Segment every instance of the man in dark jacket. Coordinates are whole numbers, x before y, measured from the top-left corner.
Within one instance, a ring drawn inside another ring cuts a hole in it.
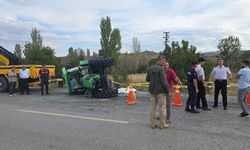
[[[49,70],[47,69],[45,63],[42,68],[43,69],[40,69],[39,73],[39,77],[41,84],[41,95],[44,95],[44,85],[46,90],[46,95],[49,95],[48,88],[49,80],[48,82],[49,78]]]
[[[169,91],[169,86],[168,84],[166,75],[163,66],[166,62],[166,60],[164,56],[159,56],[157,59],[156,65],[152,66],[148,71],[146,79],[147,82],[149,82],[149,91],[151,95],[151,105],[150,112],[151,124],[151,128],[155,128],[157,127],[156,122],[156,109],[157,103],[159,104],[160,118],[160,127],[161,129],[170,127],[169,126],[169,124],[166,124],[166,96],[168,95]]]

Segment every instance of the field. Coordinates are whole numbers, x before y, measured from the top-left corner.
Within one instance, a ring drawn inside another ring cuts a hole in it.
[[[134,87],[139,90],[146,91],[148,88],[148,86],[144,84],[140,84],[142,83],[146,83],[145,79],[146,77],[146,73],[141,73],[143,74],[130,74],[129,76],[129,80],[130,84],[134,84]],[[228,95],[233,96],[237,95],[237,87],[236,82],[235,75],[233,75],[233,80],[231,81],[229,81],[228,86]],[[208,94],[213,95],[214,91],[214,87],[213,82],[212,84],[210,80],[210,85],[208,90],[207,93]],[[187,93],[187,91],[185,87],[185,85],[182,89],[182,92]]]

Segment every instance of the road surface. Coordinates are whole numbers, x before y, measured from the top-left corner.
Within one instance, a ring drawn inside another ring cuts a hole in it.
[[[53,89],[50,96],[39,96],[39,89],[32,89],[31,95],[9,97],[7,93],[0,94],[0,149],[3,150],[250,150],[250,118],[239,118],[240,109],[233,96],[229,104],[229,110],[225,111],[221,108],[215,109],[210,112],[202,112],[199,114],[192,114],[184,112],[184,107],[172,108],[172,123],[170,129],[151,129],[149,126],[149,101],[147,95],[137,96],[137,100],[136,105],[130,106],[126,105],[126,97],[121,96],[113,99],[92,99],[86,98],[80,95],[72,96],[67,96],[65,89]],[[183,100],[186,100],[184,95]]]

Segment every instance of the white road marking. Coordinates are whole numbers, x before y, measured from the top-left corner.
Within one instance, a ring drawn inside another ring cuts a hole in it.
[[[89,120],[100,121],[107,122],[118,123],[123,124],[127,124],[130,122],[117,120],[105,119],[100,118],[88,117],[79,116],[64,114],[53,113],[45,112],[35,111],[29,110],[25,110],[17,109],[16,111],[29,113],[38,114],[53,116],[64,117],[68,117],[82,119]]]

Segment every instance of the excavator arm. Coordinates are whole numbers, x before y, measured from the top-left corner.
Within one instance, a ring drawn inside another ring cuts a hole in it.
[[[0,47],[0,62],[1,62],[5,65],[18,65],[19,63],[19,59],[12,53],[7,50],[1,46]]]

